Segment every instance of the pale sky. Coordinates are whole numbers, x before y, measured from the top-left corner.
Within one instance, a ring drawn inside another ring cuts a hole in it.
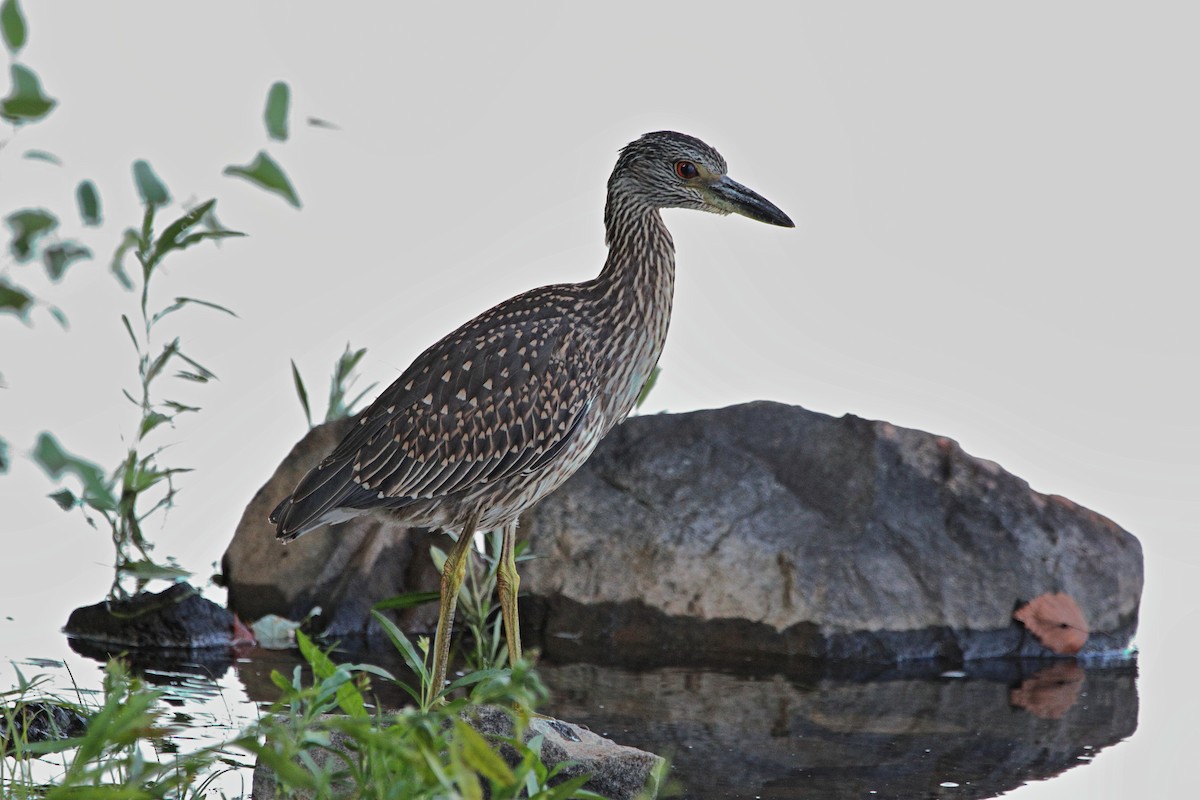
[[[129,163],[146,157],[179,201],[217,197],[219,218],[250,237],[192,251],[171,262],[158,302],[183,294],[228,305],[240,318],[185,311],[168,330],[221,381],[172,393],[206,409],[165,434],[169,463],[194,468],[164,529],[151,528],[160,555],[174,555],[206,580],[249,499],[306,427],[288,373],[294,357],[320,407],[330,367],[346,342],[369,349],[362,371],[383,387],[428,344],[489,305],[537,284],[588,279],[602,264],[604,183],[621,145],[647,131],[670,127],[702,138],[724,153],[733,177],[765,195],[797,220],[797,231],[682,211],[665,214],[679,250],[675,314],[658,385],[644,411],[682,411],[768,398],[835,415],[850,413],[948,436],[1032,483],[1107,515],[1142,539],[1148,569],[1141,624],[1143,720],[1134,739],[1061,778],[1014,793],[1025,798],[1168,794],[1195,736],[1174,719],[1200,719],[1190,676],[1200,580],[1200,407],[1195,225],[1200,211],[1197,12],[1185,3],[596,3],[586,11],[550,4],[528,11],[443,4],[24,3],[31,35],[22,57],[61,105],[46,121],[19,132],[0,131],[0,214],[41,204],[75,221],[73,189],[85,177],[99,185],[107,225],[84,236],[99,258],[75,266],[59,286],[36,281],[34,268],[0,264],[71,317],[66,334],[42,311],[31,328],[0,318],[0,427],[18,462],[0,484],[5,605],[43,608],[56,626],[72,607],[100,599],[109,584],[107,539],[43,499],[55,487],[23,457],[40,430],[53,430],[68,449],[113,464],[134,418],[119,389],[133,386],[135,364],[118,317],[135,306],[106,271],[119,231],[138,219]],[[291,174],[303,211],[220,173],[265,147]],[[271,81],[288,80],[293,94],[292,139],[268,144],[260,113]],[[57,153],[62,168],[21,158],[29,148]],[[335,122],[339,131],[304,126],[307,115]]]

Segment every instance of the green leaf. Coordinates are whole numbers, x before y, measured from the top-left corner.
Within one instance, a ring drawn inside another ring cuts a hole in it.
[[[48,276],[55,282],[60,280],[68,267],[77,260],[93,257],[90,249],[74,241],[66,241],[46,248],[43,253],[43,260]]]
[[[64,312],[59,307],[51,305],[46,308],[50,314],[58,323],[63,330],[67,330],[69,327],[68,320]]]
[[[306,121],[308,125],[319,128],[340,130],[339,126],[329,121],[320,118],[312,117],[308,117]]]
[[[6,473],[10,466],[10,462],[8,454],[8,444],[6,440],[0,437],[0,474]]]
[[[349,343],[345,349],[336,366],[336,379],[338,383],[344,382],[365,355],[368,349],[364,348],[351,352]]]
[[[4,278],[0,276],[0,313],[6,313],[15,315],[23,321],[28,321],[28,312],[33,300],[32,296],[12,285]]]
[[[288,178],[279,165],[264,151],[260,151],[253,161],[248,166],[240,166],[230,165],[225,168],[224,174],[243,178],[268,191],[278,194],[298,209],[301,204]]]
[[[164,346],[162,351],[149,365],[142,377],[145,385],[149,385],[159,374],[172,357],[178,355],[179,339],[177,338]]]
[[[81,181],[76,190],[76,197],[81,216],[85,225],[94,226],[101,224],[102,220],[100,200],[95,184],[90,180]]]
[[[58,492],[53,493],[47,496],[51,499],[65,511],[71,510],[78,504],[78,500],[70,490],[63,489]]]
[[[440,598],[440,593],[436,591],[424,591],[422,592],[409,592],[380,601],[371,606],[375,610],[392,610],[409,608],[435,601]]]
[[[152,260],[156,262],[162,258],[166,253],[180,246],[180,237],[199,223],[215,204],[215,199],[211,199],[188,211],[182,216],[166,227],[155,243]]]
[[[306,417],[306,420],[310,429],[313,427],[312,419],[307,392],[295,362],[291,359],[292,374],[295,388]]]
[[[27,262],[33,257],[37,240],[57,227],[58,219],[53,213],[40,208],[28,208],[11,213],[5,220],[13,235],[10,245],[10,250],[19,263]]]
[[[269,136],[274,140],[285,141],[288,136],[288,115],[290,100],[290,90],[287,83],[279,81],[274,83],[270,88],[264,115],[264,119]]]
[[[47,151],[35,149],[32,149],[25,152],[23,157],[29,160],[37,160],[46,162],[58,166],[62,165],[61,159],[55,155]]]
[[[423,683],[429,680],[430,674],[424,660],[407,636],[389,619],[377,611],[373,611],[372,615],[384,630],[402,656],[409,668],[420,677]]]
[[[157,412],[151,411],[142,421],[139,431],[139,437],[143,438],[151,431],[155,428],[164,423],[171,422],[173,417]]]
[[[158,470],[145,466],[138,466],[133,469],[125,471],[123,483],[123,489],[128,492],[139,493],[147,490],[171,475],[190,471],[189,469],[177,468]]]
[[[181,297],[177,297],[174,303],[158,312],[151,319],[152,324],[163,317],[188,305],[193,304],[202,306],[226,313],[236,318],[237,314],[225,307],[211,302],[193,298]]]
[[[457,689],[473,685],[505,673],[508,670],[499,668],[489,668],[469,673],[457,679],[449,684],[444,691],[449,693]]]
[[[226,238],[234,238],[246,236],[244,233],[230,230],[216,230],[214,231],[203,231],[187,235],[180,240],[176,249],[181,250],[185,249],[199,242],[206,240],[218,240]]]
[[[344,669],[338,667],[329,659],[328,655],[315,645],[303,631],[296,629],[295,634],[297,643],[302,654],[311,666],[314,676],[322,681],[336,680],[339,670]],[[338,685],[336,691],[337,702],[344,712],[350,716],[364,718],[368,716],[362,696],[349,679],[349,673],[345,673],[347,680]]]
[[[21,124],[40,120],[50,113],[58,102],[45,95],[42,90],[41,85],[36,73],[20,64],[14,63],[10,68],[12,87],[9,95],[0,101],[0,117],[15,124]]]
[[[205,367],[181,352],[177,352],[178,357],[182,359],[192,366],[204,381],[216,379],[217,376]]]
[[[16,54],[25,44],[27,36],[27,31],[23,15],[16,0],[5,0],[0,9],[0,32],[3,36],[6,45],[11,53]]]
[[[207,239],[219,239],[244,236],[242,232],[220,229],[188,233],[198,225],[210,226],[215,218],[211,214],[217,200],[211,199],[196,206],[166,227],[154,244],[147,263],[152,270],[168,252],[182,250]]]
[[[141,350],[138,340],[134,332],[130,321],[127,315],[123,314],[121,316],[122,322],[132,342],[136,352],[140,354]]]
[[[192,573],[180,567],[156,563],[148,559],[142,559],[135,561],[126,562],[120,566],[120,572],[142,581],[159,580],[179,580],[188,578]]]
[[[115,508],[116,504],[111,487],[103,471],[97,464],[69,453],[63,449],[51,434],[44,432],[39,435],[32,456],[33,460],[40,465],[53,480],[59,480],[65,473],[73,474],[82,482],[84,489],[83,500],[99,508]]]
[[[661,367],[655,366],[641,389],[635,403],[635,410],[641,407],[654,387],[661,372]]]
[[[134,286],[124,266],[124,258],[128,251],[141,243],[137,232],[131,227],[124,232],[121,242],[114,252],[110,268],[113,275],[125,289],[132,290]]]
[[[163,405],[171,409],[177,413],[190,412],[197,412],[201,410],[201,407],[190,406],[174,401],[164,401]]]
[[[509,766],[484,738],[471,726],[460,720],[455,720],[455,734],[464,749],[464,755],[468,764],[486,778],[494,782],[506,785],[514,781],[514,776]]]
[[[164,205],[170,201],[170,196],[164,184],[151,167],[145,160],[138,160],[133,163],[132,169],[134,180],[143,205],[156,207]]]

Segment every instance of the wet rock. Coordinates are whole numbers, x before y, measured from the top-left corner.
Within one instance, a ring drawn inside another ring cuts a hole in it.
[[[761,402],[712,411],[634,418],[613,431],[582,470],[530,514],[524,529],[531,551],[543,557],[527,563],[522,583],[531,629],[540,623],[548,649],[576,659],[614,651],[696,657],[719,650],[726,658],[762,654],[885,661],[936,657],[957,660],[1050,653],[1010,617],[1017,604],[1049,591],[1066,592],[1078,603],[1092,632],[1083,653],[1122,651],[1135,631],[1142,584],[1142,551],[1136,538],[1105,518],[1060,497],[1042,495],[992,462],[972,457],[947,438],[849,416],[835,418],[784,405]]]
[[[87,717],[75,708],[47,701],[26,701],[7,707],[0,707],[0,753],[8,754],[16,749],[15,742],[29,743],[70,738],[81,736],[87,731]]]
[[[538,735],[543,737],[540,755],[543,764],[550,769],[566,761],[551,785],[556,785],[579,775],[592,775],[584,787],[610,800],[631,800],[649,786],[655,787],[656,772],[662,766],[662,759],[654,754],[615,743],[575,724],[545,717],[533,717],[522,739],[526,742]],[[515,733],[510,713],[499,708],[483,706],[469,709],[463,719],[487,738],[511,738]],[[309,751],[316,766],[323,769],[330,758],[343,760],[340,754],[354,749],[354,743],[341,732],[333,729],[329,747]],[[275,777],[271,769],[260,763],[255,766],[253,781],[253,797],[257,800],[269,800],[278,796]],[[355,797],[356,788],[348,782],[333,786],[333,797]],[[503,744],[498,751],[514,767],[520,762],[519,753]],[[313,796],[302,791],[288,797],[304,798]]]
[[[540,754],[544,764],[551,769],[562,762],[569,762],[560,770],[558,782],[586,774],[591,776],[584,787],[612,800],[626,800],[636,797],[650,785],[656,794],[656,775],[663,765],[663,759],[652,753],[618,744],[576,724],[545,717],[534,717],[522,739],[527,742],[536,735],[544,737]],[[515,732],[510,714],[496,707],[479,707],[472,710],[467,719],[481,734],[492,737],[511,738]],[[520,760],[516,752],[502,748],[502,752],[514,767]]]
[[[806,657],[879,660],[938,658],[957,661],[998,656],[1052,655],[1010,615],[1021,603],[1048,592],[1066,592],[1079,605],[1091,634],[1081,654],[1121,653],[1135,632],[1143,577],[1140,543],[1114,523],[1061,497],[1042,495],[994,463],[969,456],[951,439],[850,416],[836,418],[781,404],[759,402],[717,410],[632,418],[611,433],[579,472],[523,519],[523,533],[537,559],[522,565],[523,633],[560,658],[637,659],[653,662]],[[294,450],[247,510],[223,561],[232,607],[249,620],[270,612],[293,618],[321,605],[333,633],[366,629],[370,604],[399,592],[437,589],[437,577],[428,562],[429,535],[370,518],[311,533],[285,548],[277,544],[265,516],[303,474],[334,445],[349,422],[317,428]],[[435,610],[426,608],[401,621],[411,629],[428,630]]]
[[[74,609],[63,631],[86,651],[119,652],[123,649],[186,652],[214,649],[228,650],[234,645],[235,619],[232,613],[200,595],[195,588],[185,583],[177,583],[160,593],[142,593],[125,600],[103,602]]]

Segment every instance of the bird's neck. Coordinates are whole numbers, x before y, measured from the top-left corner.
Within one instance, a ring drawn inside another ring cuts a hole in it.
[[[668,306],[673,289],[674,275],[674,247],[672,238],[657,209],[637,202],[610,196],[605,211],[606,243],[610,249],[603,269],[596,281],[599,287],[620,292],[624,295],[631,291],[649,302],[657,290],[665,290]],[[638,297],[621,298],[633,301]]]
[[[602,273],[590,283],[596,310],[598,342],[602,356],[619,365],[613,369],[613,407],[606,410],[613,424],[624,417],[632,407],[643,384],[656,364],[665,344],[672,307],[675,262],[673,241],[656,208],[610,196],[605,215],[608,255]]]

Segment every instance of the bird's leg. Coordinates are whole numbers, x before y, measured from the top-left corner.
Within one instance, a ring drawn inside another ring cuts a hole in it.
[[[432,680],[427,688],[426,705],[430,705],[441,691],[445,684],[454,616],[459,591],[463,581],[476,526],[479,519],[479,511],[472,513],[463,526],[453,547],[444,564],[442,574],[439,618],[434,645],[434,659]]]
[[[516,569],[514,552],[517,524],[515,520],[504,527],[501,553],[497,571],[497,583],[506,638],[509,666],[512,667],[521,656],[521,643],[517,603],[517,598],[520,579]]]

